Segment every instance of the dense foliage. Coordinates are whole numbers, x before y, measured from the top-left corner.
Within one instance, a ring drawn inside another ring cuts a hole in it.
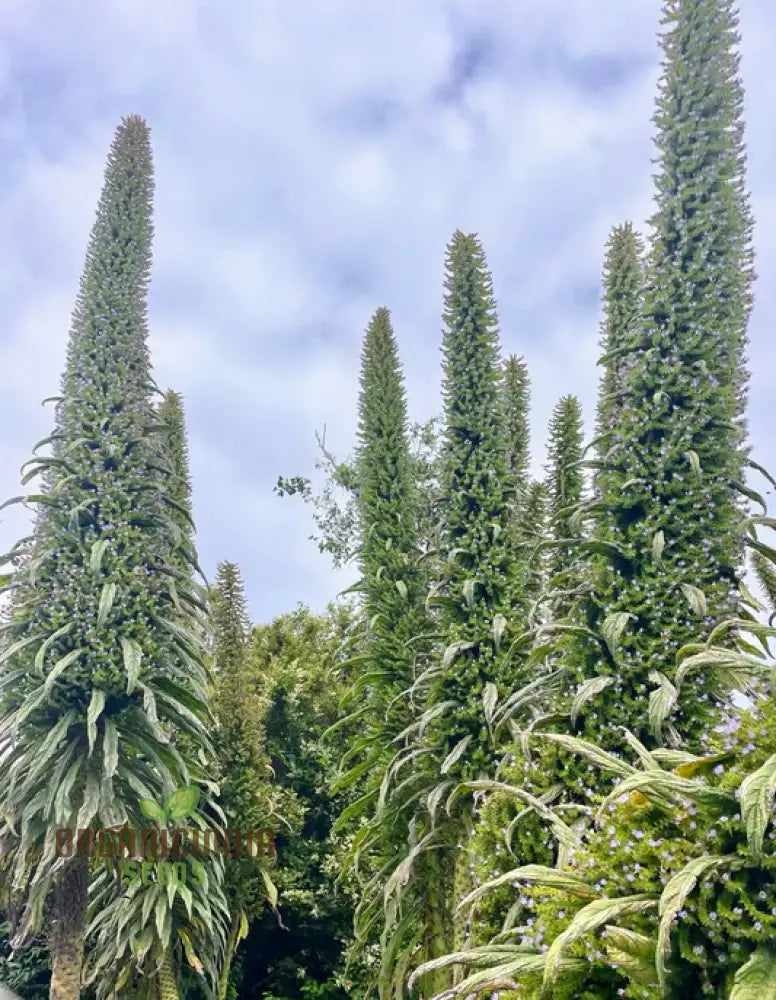
[[[267,625],[249,621],[240,568],[221,561],[212,588],[198,581],[184,400],[152,383],[145,303],[151,261],[151,152],[146,122],[128,117],[115,134],[72,325],[63,380],[48,456],[33,458],[24,481],[40,476],[33,531],[4,556],[6,604],[0,629],[0,977],[27,1000],[126,997],[130,1000],[431,1000],[545,1000],[776,1000],[776,710],[771,642],[776,632],[776,521],[745,477],[752,466],[746,438],[746,328],[752,304],[752,228],[746,184],[734,0],[664,0],[663,63],[657,105],[656,209],[647,241],[628,222],[611,230],[603,262],[600,384],[594,438],[585,448],[581,405],[565,392],[551,415],[543,477],[532,474],[529,366],[517,353],[503,360],[492,280],[479,237],[457,231],[446,248],[440,416],[411,425],[398,344],[387,307],[373,313],[362,344],[356,451],[339,463],[320,436],[319,480],[280,477],[275,490],[311,504],[317,545],[338,566],[359,565],[352,598],[316,615],[300,606]],[[186,879],[171,879],[137,850],[128,857],[57,857],[56,828],[152,827],[169,836],[184,817],[183,847],[204,831],[265,828],[275,839],[272,855],[180,860]],[[124,880],[126,860],[152,866],[148,878]],[[746,549],[765,604],[745,585]]]

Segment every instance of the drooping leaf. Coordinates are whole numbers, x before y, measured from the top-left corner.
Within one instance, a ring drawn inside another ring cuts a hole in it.
[[[92,544],[90,552],[89,562],[91,571],[96,574],[100,571],[102,560],[109,543],[107,539],[100,539]]]
[[[575,693],[572,703],[571,712],[571,719],[572,725],[575,725],[584,705],[602,691],[614,682],[614,677],[610,676],[599,676],[589,678],[580,685]]]
[[[498,699],[498,690],[496,686],[493,682],[489,682],[484,686],[482,697],[486,722],[490,728],[492,722],[494,712]]]
[[[630,620],[636,619],[634,615],[628,612],[616,612],[607,616],[604,620],[601,626],[601,633],[611,653],[612,657],[616,660],[618,654],[620,641]]]
[[[277,907],[279,896],[278,890],[270,876],[266,868],[262,866],[261,871],[262,876],[267,894],[267,897],[273,909]]]
[[[122,650],[124,666],[127,674],[127,694],[132,694],[134,690],[140,675],[143,654],[140,645],[133,639],[121,636],[120,639]]]
[[[445,648],[442,659],[442,667],[446,669],[462,653],[475,647],[476,643],[469,641],[456,641]]]
[[[56,662],[47,675],[43,687],[43,693],[48,697],[57,679],[64,673],[66,669],[82,655],[84,651],[81,649],[76,649],[67,654]]]
[[[700,588],[690,584],[682,583],[681,588],[692,610],[697,617],[702,618],[707,614],[707,603],[706,596]]]
[[[753,855],[758,856],[762,854],[766,829],[773,816],[774,802],[776,795],[776,755],[773,755],[758,769],[746,777],[741,784],[739,794],[740,810],[746,831],[749,849]]]
[[[772,948],[765,946],[761,946],[754,952],[746,963],[738,969],[735,975],[732,989],[729,996],[729,1000],[776,1000],[776,951]]]
[[[440,768],[440,774],[447,774],[454,764],[459,760],[466,750],[472,738],[471,734],[463,737],[455,746],[445,758]]]
[[[523,882],[560,890],[567,892],[576,897],[590,900],[599,897],[597,891],[588,883],[576,876],[541,865],[526,865],[501,874],[479,886],[462,899],[457,907],[458,911],[465,909],[491,891],[514,882]]]
[[[679,693],[675,685],[660,671],[652,670],[649,674],[649,679],[659,686],[650,693],[648,714],[651,729],[656,738],[660,739],[664,723],[670,715],[677,704]]]
[[[659,913],[660,919],[656,952],[656,966],[660,985],[663,990],[667,989],[668,975],[667,961],[670,954],[670,945],[671,929],[677,915],[700,878],[708,875],[716,869],[740,867],[743,861],[735,855],[723,856],[710,856],[706,855],[692,860],[670,878],[661,895],[659,903]]]
[[[104,624],[112,608],[115,599],[117,587],[115,582],[109,581],[104,584],[102,590],[99,602],[97,621],[98,626]]]
[[[542,987],[543,996],[551,996],[551,989],[557,977],[560,963],[565,951],[582,938],[603,926],[625,916],[644,912],[657,907],[658,901],[656,897],[642,894],[616,899],[598,899],[586,905],[574,917],[571,923],[553,942],[547,952]]]
[[[91,755],[97,736],[97,721],[103,710],[106,700],[106,692],[98,688],[93,688],[89,705],[87,711],[87,729],[89,752]]]

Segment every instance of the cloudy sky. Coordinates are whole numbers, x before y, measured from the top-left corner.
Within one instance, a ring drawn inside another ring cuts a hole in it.
[[[651,209],[652,110],[658,69],[659,0],[393,0],[388,4],[362,0],[1,0],[0,5],[0,380],[0,495],[18,494],[18,469],[50,427],[52,415],[39,401],[58,390],[70,315],[112,132],[123,114],[141,113],[152,127],[157,183],[151,341],[157,380],[184,393],[189,424],[199,548],[208,575],[222,557],[242,564],[253,618],[261,621],[302,601],[321,609],[352,576],[333,571],[310,540],[310,511],[297,501],[272,494],[278,476],[311,473],[316,454],[315,431],[326,425],[328,445],[343,457],[353,444],[359,348],[363,330],[375,306],[390,307],[404,359],[412,418],[432,417],[438,408],[440,320],[444,247],[455,228],[480,233],[493,273],[505,350],[526,356],[533,382],[534,466],[542,464],[544,431],[554,400],[570,391],[582,397],[589,423],[595,401],[601,259],[610,226],[628,218],[643,227]],[[773,425],[776,414],[776,250],[775,77],[776,9],[771,0],[742,0],[742,50],[759,280],[752,328],[750,426],[758,460],[776,469]],[[25,527],[23,513],[2,512],[0,551]]]

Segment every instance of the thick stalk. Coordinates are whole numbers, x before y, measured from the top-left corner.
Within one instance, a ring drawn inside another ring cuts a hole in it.
[[[83,965],[88,879],[88,857],[76,857],[67,863],[60,873],[54,892],[54,909],[49,941],[52,971],[50,985],[50,1000],[79,1000]]]
[[[240,922],[240,914],[236,912],[233,916],[226,943],[224,958],[219,977],[218,985],[217,1000],[225,1000],[227,993],[232,962],[236,948]]]
[[[165,952],[163,957],[161,966],[157,974],[157,987],[159,1000],[179,1000],[179,989],[172,956],[172,949],[168,948]]]
[[[448,904],[447,880],[445,876],[447,851],[441,857],[439,852],[433,851],[427,853],[423,867],[423,888],[425,908],[425,959],[430,960],[443,957],[453,950]],[[427,973],[421,980],[421,995],[425,998],[430,998],[448,989],[451,984],[451,968],[443,968]]]

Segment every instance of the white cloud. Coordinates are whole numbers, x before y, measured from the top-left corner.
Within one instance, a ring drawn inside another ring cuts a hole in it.
[[[628,217],[642,227],[651,210],[651,117],[658,64],[658,3],[617,4],[604,0],[547,0],[513,9],[497,0],[398,0],[383,8],[350,0],[214,4],[186,0],[4,1],[0,5],[0,91],[3,95],[0,273],[5,318],[0,333],[0,419],[6,429],[0,448],[0,496],[18,493],[16,470],[51,423],[38,400],[57,391],[69,319],[111,133],[122,114],[143,112],[152,124],[156,170],[156,252],[151,302],[151,343],[159,382],[184,391],[189,419],[200,545],[208,572],[222,556],[242,561],[255,617],[266,617],[305,599],[320,607],[340,584],[306,537],[311,531],[307,509],[270,491],[278,474],[308,473],[315,457],[314,431],[327,423],[331,447],[344,454],[353,442],[360,337],[374,307],[390,306],[405,361],[412,417],[430,416],[438,405],[440,320],[444,246],[455,227],[480,232],[493,271],[505,350],[526,354],[533,377],[535,468],[543,462],[543,439],[552,404],[566,391],[580,394],[591,425],[597,379],[598,316],[590,294],[597,286],[608,229]],[[776,88],[770,65],[776,10],[765,0],[747,0],[742,20],[751,181],[758,224],[758,300],[752,327],[751,431],[761,459],[776,468],[772,434],[774,283],[776,245],[767,226],[776,200],[770,115]],[[0,525],[0,550],[21,523],[10,513]]]

